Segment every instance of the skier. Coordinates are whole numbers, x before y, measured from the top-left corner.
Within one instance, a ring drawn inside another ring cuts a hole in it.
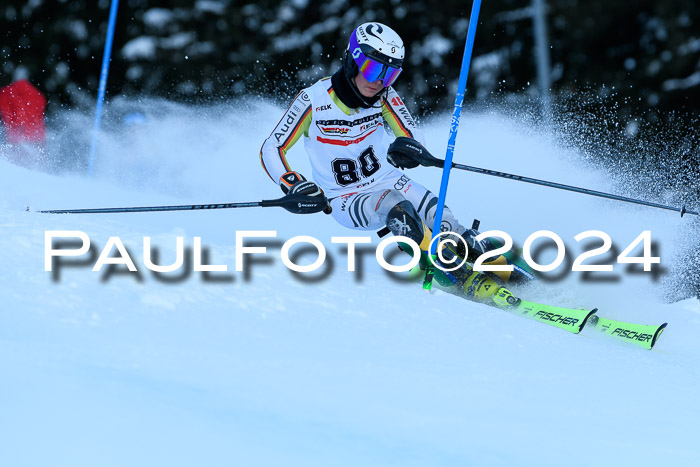
[[[405,55],[403,42],[397,33],[386,25],[370,22],[359,25],[351,34],[341,68],[330,77],[324,78],[299,93],[263,145],[260,152],[262,166],[270,178],[279,185],[285,194],[301,194],[328,198],[329,204],[326,210],[340,224],[353,229],[376,230],[386,226],[393,234],[409,237],[426,251],[432,235],[426,226],[433,226],[438,198],[426,188],[397,169],[417,167],[416,155],[426,150],[424,138],[401,98],[391,86],[401,73]],[[442,215],[441,231],[454,233],[465,241],[472,259],[489,249],[485,242],[476,242],[474,238],[479,233],[460,224],[449,208],[445,206]],[[293,170],[284,155],[303,136],[312,169],[312,181]],[[473,289],[471,295],[478,295],[485,288],[472,286],[488,281],[492,296],[499,287],[490,287],[493,280],[470,270],[460,278],[460,286]],[[465,254],[464,242],[458,240],[454,253],[461,257]]]

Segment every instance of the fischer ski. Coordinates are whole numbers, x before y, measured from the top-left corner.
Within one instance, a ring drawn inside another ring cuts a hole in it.
[[[493,302],[500,308],[508,310],[543,323],[551,325],[576,334],[580,333],[591,317],[596,313],[597,309],[590,310],[580,309],[574,309],[547,305],[525,300],[514,296],[508,289],[501,287],[493,297]]]
[[[605,334],[642,347],[651,350],[666,327],[667,323],[659,325],[644,325],[613,320],[596,315],[598,308],[590,310],[584,309],[576,309],[552,306],[524,300],[514,296],[508,289],[501,287],[493,298],[494,304],[500,308],[509,310],[544,323],[552,325],[576,334],[580,333],[586,325],[595,329]]]
[[[652,325],[643,325],[613,320],[593,315],[587,324],[599,331],[607,335],[621,339],[625,341],[642,347],[651,350],[666,327],[668,323],[664,323],[658,326]]]
[[[454,270],[449,271],[440,267],[432,269],[435,281],[441,288],[464,298],[506,310],[578,335],[588,326],[602,333],[651,350],[667,325],[667,322],[658,326],[629,323],[601,317],[596,314],[599,309],[571,308],[548,305],[526,300],[516,296],[503,285],[516,276],[515,284],[535,278],[534,272],[529,270],[516,253],[511,251],[493,261],[494,264],[512,264],[516,273],[503,275],[498,272],[478,273],[472,269],[472,265],[468,263]],[[443,265],[439,255],[428,256],[426,245],[420,244],[421,254],[419,263],[411,272],[409,277],[417,280],[424,279],[430,261],[440,266],[448,266],[459,256],[449,248],[442,248],[442,255],[447,264]],[[399,244],[403,251],[413,251],[406,245]],[[499,242],[491,240],[493,245],[497,246]]]

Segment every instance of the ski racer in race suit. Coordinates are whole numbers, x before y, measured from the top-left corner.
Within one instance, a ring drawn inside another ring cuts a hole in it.
[[[433,225],[438,198],[426,188],[400,171],[396,167],[416,167],[409,156],[412,152],[424,150],[424,138],[401,98],[391,86],[401,72],[405,54],[403,43],[398,34],[386,25],[372,22],[359,25],[351,35],[341,68],[330,77],[322,79],[299,93],[263,145],[260,154],[262,165],[269,177],[282,188],[284,193],[328,197],[331,214],[337,222],[349,228],[365,230],[376,230],[387,226],[392,233],[409,237],[426,250],[431,235],[426,227]],[[303,136],[312,169],[312,182],[292,169],[286,159],[286,152]],[[449,231],[461,236],[468,242],[470,252],[483,253],[484,247],[473,239],[476,232],[461,225],[446,206],[442,215],[441,232]]]

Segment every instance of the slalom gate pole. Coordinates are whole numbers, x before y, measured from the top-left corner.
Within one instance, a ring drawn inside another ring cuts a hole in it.
[[[97,148],[99,131],[101,126],[102,112],[105,95],[112,49],[119,0],[111,0],[111,4],[110,11],[108,28],[103,55],[98,93],[93,129],[91,137],[91,142],[87,170],[90,175],[93,173]]]
[[[477,26],[481,0],[474,0],[468,27],[466,42],[462,62],[458,86],[450,128],[450,134],[447,148],[440,189],[432,231],[433,241],[440,230],[442,221],[442,217],[452,164],[454,149],[467,82],[468,73],[474,44],[476,30]],[[423,285],[423,288],[428,290],[431,288],[434,271],[434,266],[429,263],[426,272]],[[437,240],[430,244],[431,246],[429,253],[433,259],[436,252]]]
[[[313,209],[308,213],[318,212],[327,208],[328,202],[325,197],[320,198],[297,194],[295,195],[286,195],[279,199],[250,202],[207,204],[176,205],[168,206],[123,207],[119,208],[99,208],[77,209],[51,210],[40,210],[35,212],[50,214],[92,214],[115,213],[154,212],[223,209],[259,207],[281,207],[295,213],[294,209],[303,207]],[[30,211],[29,207],[26,211]]]
[[[687,210],[684,206],[680,208],[626,197],[568,185],[511,174],[502,172],[460,164],[452,163],[452,167],[456,169],[462,170],[514,180],[554,188],[595,196],[620,201],[632,203],[671,211],[680,212],[682,218],[683,214],[700,215],[698,211]]]

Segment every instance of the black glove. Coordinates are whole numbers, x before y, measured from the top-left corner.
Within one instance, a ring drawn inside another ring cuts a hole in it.
[[[284,174],[280,179],[280,187],[287,197],[294,198],[300,202],[296,202],[284,207],[289,211],[298,214],[307,214],[322,211],[327,214],[331,213],[330,205],[322,189],[315,182],[306,180],[304,176],[296,172],[291,171]]]
[[[387,159],[389,163],[398,168],[414,168],[420,165],[427,166],[435,166],[442,167],[444,162],[435,158],[417,141],[411,138],[405,137],[397,137],[393,143],[389,147],[387,153]]]

